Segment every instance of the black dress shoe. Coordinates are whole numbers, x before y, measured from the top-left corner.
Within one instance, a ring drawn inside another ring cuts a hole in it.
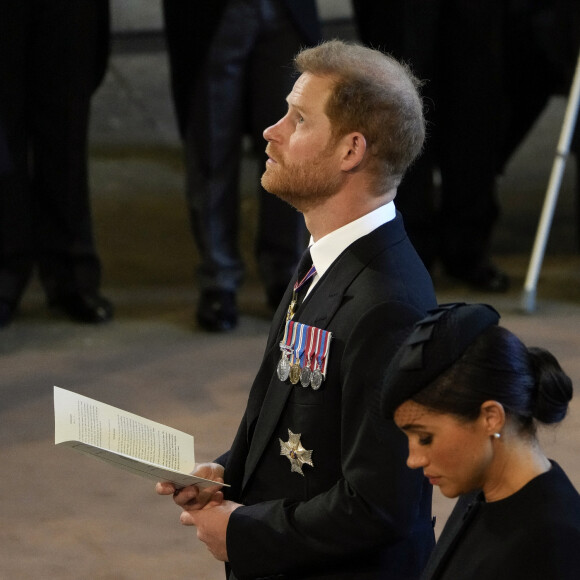
[[[464,271],[457,271],[451,270],[447,272],[450,276],[467,284],[474,289],[480,291],[498,293],[507,292],[510,282],[509,277],[505,273],[489,262],[485,262],[474,268]]]
[[[14,316],[15,306],[11,303],[0,299],[0,328],[6,327],[11,323]]]
[[[56,297],[50,301],[50,308],[63,313],[76,322],[89,323],[96,324],[110,321],[113,317],[113,305],[109,300],[97,294],[84,294],[77,293]]]
[[[238,316],[235,293],[231,291],[219,290],[208,290],[202,292],[198,305],[197,320],[200,326],[205,330],[213,332],[222,332],[232,330],[238,325]]]

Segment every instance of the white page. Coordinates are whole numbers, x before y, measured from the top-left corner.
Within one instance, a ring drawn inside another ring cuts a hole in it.
[[[195,468],[194,445],[194,437],[186,433],[70,391],[54,386],[55,435],[55,444],[69,446],[77,450],[139,475],[160,481],[169,481],[180,487],[195,484],[202,486],[212,485],[216,483],[209,480],[188,475]]]

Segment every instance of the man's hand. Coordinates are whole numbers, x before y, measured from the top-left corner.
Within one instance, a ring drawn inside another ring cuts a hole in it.
[[[181,523],[185,525],[193,525],[197,527],[197,535],[198,539],[205,543],[208,549],[217,560],[225,562],[228,560],[226,541],[226,533],[229,520],[231,513],[237,509],[241,505],[230,501],[222,501],[219,503],[212,501],[207,504],[203,509],[183,511],[180,518]]]
[[[227,561],[226,532],[230,515],[240,504],[223,500],[223,494],[220,490],[222,486],[212,486],[200,488],[196,485],[189,486],[181,489],[176,489],[172,483],[164,482],[157,482],[156,487],[156,492],[161,495],[173,495],[174,502],[183,509],[180,520],[183,525],[196,526],[198,538],[205,543],[215,558],[221,561]],[[196,467],[192,474],[196,476],[215,481],[223,482],[224,467],[215,463],[205,463]]]
[[[183,509],[189,511],[200,510],[210,502],[214,504],[220,503],[223,498],[223,494],[219,491],[222,487],[218,485],[201,488],[197,485],[193,485],[180,489],[176,489],[172,483],[166,482],[158,482],[156,485],[156,492],[161,495],[173,495],[174,502]],[[205,463],[195,467],[197,468],[191,474],[199,477],[223,483],[224,467],[215,463]]]

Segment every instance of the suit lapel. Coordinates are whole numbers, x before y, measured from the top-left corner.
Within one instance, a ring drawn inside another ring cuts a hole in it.
[[[294,319],[311,326],[326,329],[338,310],[352,282],[373,258],[400,238],[405,236],[400,217],[358,240],[346,249],[335,261],[299,307]],[[278,346],[280,328],[284,325],[287,303],[283,301],[275,315],[268,341],[268,352],[262,364],[270,366],[263,378],[269,377],[266,394],[259,408],[268,409],[268,413],[260,412],[257,420],[245,465],[245,470],[242,488],[247,484],[258,462],[270,440],[282,414],[287,400],[294,386],[279,382],[275,371],[275,367],[280,353]],[[283,299],[290,301],[293,279]]]
[[[242,489],[244,489],[274,431],[291,391],[292,385],[288,385],[279,381],[274,375],[271,380],[263,402],[263,408],[268,408],[268,413],[260,413],[256,425],[249,452],[246,459]]]
[[[269,384],[260,408],[269,410],[267,413],[259,413],[246,462],[242,489],[244,488],[269,442],[283,412],[288,398],[294,386],[280,381],[276,375],[275,368],[280,355],[278,344],[279,339],[270,337],[268,362],[264,363],[269,365]],[[300,306],[293,320],[321,328],[326,328],[328,324],[340,306],[346,288],[356,273],[351,267],[340,272],[340,269],[335,269],[338,275],[331,274],[327,279],[326,273],[307,298]],[[278,320],[277,325],[282,325],[284,321]]]
[[[366,266],[379,254],[386,251],[388,247],[406,237],[400,214],[396,219],[381,226],[369,234],[359,239],[349,246],[334,262],[317,285],[303,303],[297,313],[296,318],[307,324],[322,328],[326,328],[342,303],[345,295],[353,281]]]

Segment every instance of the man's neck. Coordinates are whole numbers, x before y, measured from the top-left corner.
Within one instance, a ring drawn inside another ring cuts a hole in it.
[[[344,192],[339,192],[319,205],[304,212],[305,221],[307,228],[315,242],[332,232],[358,219],[393,200],[395,195],[394,190],[384,194],[374,196],[361,193],[354,195]]]

